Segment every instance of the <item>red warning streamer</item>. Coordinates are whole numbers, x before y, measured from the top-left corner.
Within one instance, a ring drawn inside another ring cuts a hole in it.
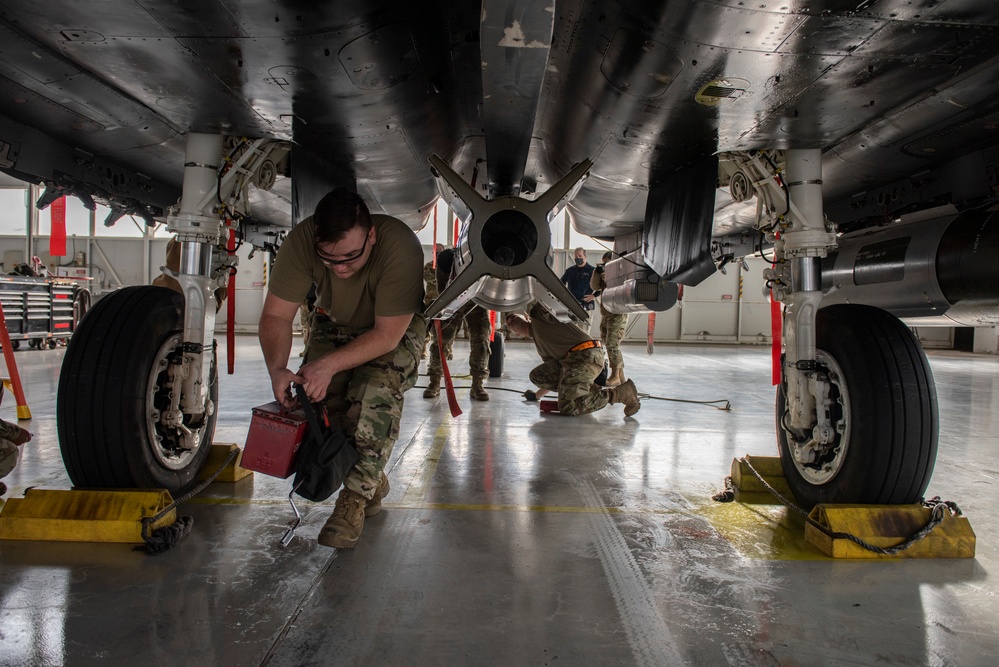
[[[774,297],[773,289],[771,289],[770,298],[771,306],[772,348],[772,384],[775,386],[781,382],[782,373],[781,362],[782,340],[782,318],[780,304]]]
[[[436,271],[437,263],[437,253],[436,249],[438,234],[437,205],[437,204],[434,205],[433,220],[433,235],[432,258],[432,268]]]
[[[66,202],[65,197],[61,197],[50,204],[51,223],[50,244],[49,254],[54,257],[61,257],[66,256]]]
[[[434,320],[436,335],[438,346],[438,353],[440,357],[445,385],[445,389],[449,407],[452,417],[456,417],[463,414],[458,404],[452,380],[447,362],[447,356],[443,348],[441,320]]]
[[[234,330],[235,314],[236,276],[235,268],[231,268],[227,283],[227,324],[226,328],[227,344],[227,371],[229,375],[234,374],[235,342]],[[235,231],[231,226],[228,230],[227,251],[230,256],[235,254]]]

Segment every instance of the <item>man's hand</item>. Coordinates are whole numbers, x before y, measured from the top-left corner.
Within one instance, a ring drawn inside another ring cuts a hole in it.
[[[291,390],[292,383],[301,383],[304,379],[287,368],[292,342],[292,323],[297,317],[301,302],[287,301],[268,293],[264,305],[258,327],[258,335],[266,366],[271,380],[274,397],[285,409],[294,409],[296,400]]]
[[[587,303],[594,301],[594,295],[592,294],[588,294],[583,296],[583,301]]]
[[[326,396],[327,390],[334,374],[337,372],[332,363],[335,359],[336,352],[334,351],[317,360],[311,362],[302,367],[299,372],[302,378],[301,384],[312,403],[322,401]]]
[[[299,375],[286,368],[274,370],[271,374],[272,389],[275,399],[286,409],[290,410],[295,408],[297,404],[297,400],[292,390],[292,384],[304,384],[305,378]]]
[[[508,329],[514,334],[519,337],[530,338],[530,330],[529,321],[523,315],[512,313],[507,315],[505,321]]]
[[[397,316],[375,316],[374,328],[364,332],[343,346],[324,354],[321,358],[311,361],[299,370],[299,374],[303,379],[302,385],[311,401],[317,402],[325,398],[331,380],[338,373],[358,367],[397,348],[405,334],[413,318],[412,314]]]

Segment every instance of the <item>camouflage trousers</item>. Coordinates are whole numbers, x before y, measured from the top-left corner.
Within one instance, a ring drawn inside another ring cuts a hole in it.
[[[310,338],[311,328],[311,311],[307,301],[301,304],[300,309],[300,322],[303,338],[303,343],[305,347],[308,347]]]
[[[614,314],[607,311],[601,306],[600,338],[606,351],[611,371],[623,367],[623,357],[620,345],[625,333],[628,320],[628,316],[624,314]]]
[[[20,434],[20,427],[0,419],[0,478],[3,478],[13,470],[17,463],[20,450],[13,441],[17,439]]]
[[[540,388],[558,392],[558,409],[561,414],[570,415],[581,415],[600,410],[608,404],[609,398],[594,381],[604,367],[604,357],[601,348],[592,348],[571,353],[563,359],[547,361],[530,371],[530,381]]]
[[[453,343],[463,320],[468,331],[470,346],[469,368],[472,376],[484,378],[488,376],[490,352],[490,325],[488,311],[472,302],[468,302],[459,309],[453,317],[441,323],[442,337],[445,355],[451,355]],[[436,328],[431,321],[431,342],[429,353],[428,374],[438,377],[442,375],[442,367],[437,343]]]
[[[2,419],[0,419],[0,438],[4,439],[15,440],[20,434],[21,428]]]
[[[396,349],[355,368],[334,375],[327,390],[326,407],[332,421],[341,427],[347,435],[352,437],[360,455],[360,459],[345,481],[344,486],[369,499],[373,496],[380,482],[380,475],[388,460],[398,437],[404,399],[403,394],[417,382],[420,352],[426,335],[426,319],[416,314]],[[345,345],[359,336],[364,331],[334,324],[324,315],[313,313],[310,339],[305,358],[307,363]]]

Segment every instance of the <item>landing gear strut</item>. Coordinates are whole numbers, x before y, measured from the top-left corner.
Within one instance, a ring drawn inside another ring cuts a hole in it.
[[[774,267],[764,272],[776,298],[786,306],[783,327],[785,345],[776,404],[776,427],[779,452],[785,476],[799,503],[809,507],[821,503],[905,504],[918,501],[928,485],[936,457],[938,430],[936,399],[932,376],[926,358],[911,331],[897,317],[875,307],[852,304],[821,308],[823,297],[820,259],[838,244],[833,227],[824,220],[821,192],[822,178],[820,150],[812,149],[786,150],[786,171],[762,152],[735,155],[736,171],[732,178],[733,198],[744,201],[749,183],[760,200],[758,224],[774,247]]]
[[[103,298],[83,318],[68,347],[59,383],[57,415],[60,446],[68,473],[76,486],[165,488],[176,494],[194,485],[211,449],[219,397],[214,331],[217,304],[215,292],[226,285],[235,265],[235,257],[217,253],[225,219],[249,213],[242,195],[252,178],[259,188],[274,182],[255,175],[273,173],[272,157],[287,153],[287,144],[270,140],[241,140],[223,157],[224,137],[192,133],[187,138],[183,192],[179,206],[170,209],[167,219],[180,250],[179,267],[164,270],[178,288],[147,286],[125,288]]]

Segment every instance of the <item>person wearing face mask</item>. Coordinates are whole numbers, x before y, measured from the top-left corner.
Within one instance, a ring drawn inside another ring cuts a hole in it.
[[[288,410],[297,406],[290,387],[300,384],[312,402],[324,401],[331,419],[353,440],[361,458],[347,476],[333,512],[317,537],[320,544],[341,549],[355,547],[365,519],[379,513],[390,486],[384,468],[399,433],[404,394],[417,380],[420,354],[426,338],[426,321],[423,315],[422,247],[414,232],[401,221],[386,215],[372,215],[361,197],[341,187],[323,197],[313,215],[294,226],[277,253],[260,321],[258,335],[275,397]],[[314,282],[317,291],[305,364],[295,372],[288,367],[294,317]]]
[[[578,246],[574,251],[574,265],[567,268],[561,276],[561,280],[583,308],[588,311],[594,310],[595,306],[593,291],[590,285],[594,267],[587,262],[587,254],[584,248]],[[576,324],[588,334],[592,320],[592,316],[588,322],[583,322]]]

